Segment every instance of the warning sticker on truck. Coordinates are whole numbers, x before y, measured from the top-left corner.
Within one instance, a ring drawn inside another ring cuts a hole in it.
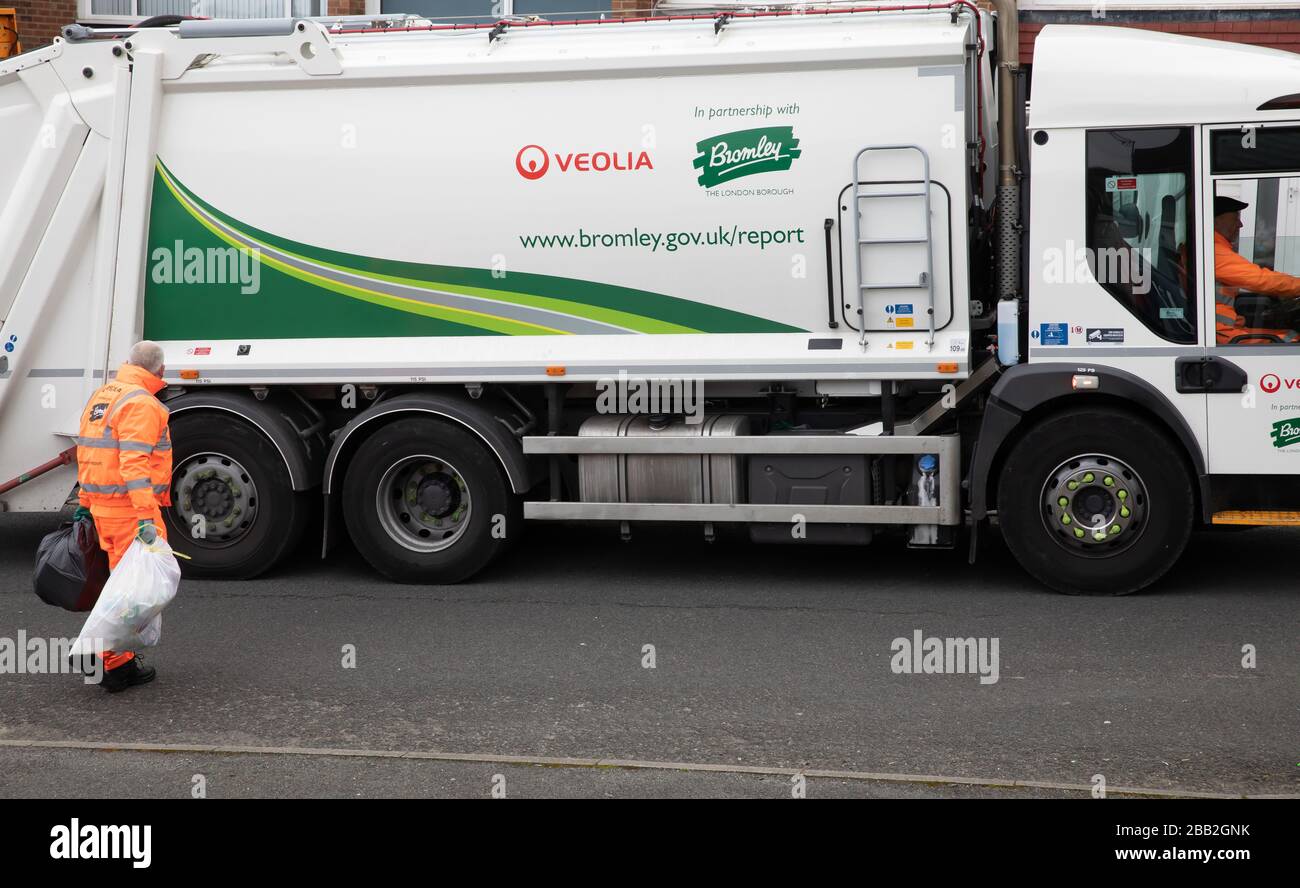
[[[1121,343],[1125,341],[1125,332],[1123,328],[1087,328],[1086,335],[1087,342],[1092,343]]]
[[[1069,338],[1068,325],[1063,323],[1042,323],[1039,329],[1039,344],[1047,346],[1061,346],[1068,345]]]

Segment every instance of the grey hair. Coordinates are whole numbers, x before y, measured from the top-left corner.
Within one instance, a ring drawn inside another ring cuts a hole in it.
[[[164,364],[164,353],[162,347],[155,342],[147,340],[143,340],[132,346],[127,363],[143,368],[156,376]]]

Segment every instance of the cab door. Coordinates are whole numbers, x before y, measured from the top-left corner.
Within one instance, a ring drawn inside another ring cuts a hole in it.
[[[1229,286],[1215,275],[1216,265],[1239,261],[1224,252],[1225,245],[1243,261],[1300,279],[1300,122],[1205,127],[1201,155],[1207,159],[1203,173],[1202,250],[1203,278],[1211,289],[1205,300],[1204,330],[1212,333],[1207,365],[1217,365],[1212,386],[1207,386],[1208,470],[1214,475],[1269,475],[1300,474],[1300,297]],[[1220,208],[1242,204],[1239,232],[1231,216],[1215,215],[1215,203],[1221,198]],[[1231,330],[1224,328],[1222,308],[1228,301],[1239,320]],[[1276,277],[1271,284],[1261,281],[1260,290],[1278,289]]]

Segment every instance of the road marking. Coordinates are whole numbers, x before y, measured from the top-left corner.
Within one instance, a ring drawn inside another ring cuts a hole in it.
[[[671,771],[789,777],[799,775],[809,778],[888,783],[946,785],[1010,789],[1050,789],[1091,794],[1092,785],[1047,781],[926,775],[811,768],[802,769],[780,767],[625,759],[609,759],[468,753],[302,747],[265,747],[192,744],[124,743],[0,739],[0,748],[64,749],[112,752],[183,753],[221,755],[281,755],[347,758],[378,758],[448,762],[653,771]],[[1133,787],[1107,786],[1107,795],[1119,795],[1194,798],[1300,798],[1300,794],[1280,794],[1258,795]]]

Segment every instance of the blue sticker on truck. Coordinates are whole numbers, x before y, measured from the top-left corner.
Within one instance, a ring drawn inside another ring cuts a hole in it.
[[[1068,325],[1063,323],[1042,323],[1040,327],[1040,344],[1045,346],[1068,345]]]

